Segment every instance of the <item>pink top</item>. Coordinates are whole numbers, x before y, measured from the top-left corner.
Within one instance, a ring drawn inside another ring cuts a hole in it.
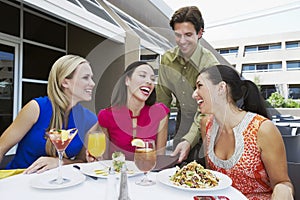
[[[210,119],[206,127],[208,158],[207,158],[210,169],[223,173],[229,176],[233,180],[232,186],[242,192],[248,199],[255,200],[267,200],[271,199],[272,189],[270,186],[270,181],[263,163],[261,159],[260,151],[257,145],[257,134],[261,123],[267,119],[259,115],[248,112],[240,124],[236,126],[233,130],[235,137],[235,151],[232,157],[227,160],[220,160],[214,153],[214,145],[219,126],[214,119]]]
[[[133,153],[135,149],[131,146],[131,142],[133,138],[133,125],[132,119],[137,117],[136,138],[147,138],[156,140],[156,138],[160,122],[165,116],[167,116],[170,110],[164,104],[160,103],[156,103],[151,106],[145,105],[140,112],[140,116],[132,116],[132,112],[125,106],[119,108],[115,107],[111,107],[104,109],[100,110],[98,117],[98,121],[100,125],[108,130],[110,141],[109,155],[111,158],[111,154],[116,151],[120,151],[124,153],[126,157],[126,160],[133,160]]]

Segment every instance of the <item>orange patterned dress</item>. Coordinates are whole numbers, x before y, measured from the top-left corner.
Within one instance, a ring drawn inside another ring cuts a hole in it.
[[[261,123],[267,119],[259,115],[249,112],[248,112],[243,119],[233,130],[235,138],[235,151],[231,158],[227,160],[222,160],[217,157],[214,152],[214,146],[219,127],[213,117],[209,120],[206,127],[207,147],[207,158],[210,169],[223,173],[229,176],[233,182],[232,186],[242,192],[249,200],[267,200],[271,199],[272,190],[266,170],[262,161],[259,149],[257,145],[257,134]]]

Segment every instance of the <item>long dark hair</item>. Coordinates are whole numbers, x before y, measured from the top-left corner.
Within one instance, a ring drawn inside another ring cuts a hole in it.
[[[153,69],[153,68],[149,63],[142,61],[135,61],[128,66],[118,81],[113,92],[112,97],[111,105],[114,106],[123,106],[127,104],[127,87],[125,83],[126,77],[132,78],[131,77],[133,73],[136,68],[142,65],[147,65]],[[156,101],[156,94],[155,87],[154,89],[146,101],[145,104],[150,106],[153,105]]]
[[[229,88],[229,93],[228,91],[229,98],[233,100],[236,105],[238,101],[241,101],[241,105],[239,107],[244,110],[259,114],[267,118],[269,118],[265,104],[265,102],[256,84],[249,80],[242,80],[238,72],[232,67],[224,65],[216,65],[206,68],[202,69],[199,74],[205,73],[208,74],[208,79],[215,85],[222,81],[226,82]]]

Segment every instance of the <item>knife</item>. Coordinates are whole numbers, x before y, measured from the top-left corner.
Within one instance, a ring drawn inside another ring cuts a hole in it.
[[[79,170],[81,169],[80,166],[77,165],[73,165],[73,167],[77,169],[83,174],[88,177],[93,178],[91,179],[97,180],[98,178],[99,177],[95,177],[93,176],[87,175],[81,172],[83,171]]]

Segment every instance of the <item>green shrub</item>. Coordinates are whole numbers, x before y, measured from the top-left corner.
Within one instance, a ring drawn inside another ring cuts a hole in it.
[[[295,101],[291,99],[287,99],[287,101],[286,101],[284,106],[287,108],[300,108],[300,104]]]
[[[300,104],[295,101],[291,99],[289,99],[285,100],[285,99],[282,95],[277,92],[275,92],[271,94],[271,95],[266,101],[267,106],[269,106],[275,108],[300,108]]]
[[[283,107],[285,103],[285,101],[284,97],[277,92],[273,92],[275,93],[272,93],[270,97],[267,100],[270,104],[272,107],[277,108]]]

